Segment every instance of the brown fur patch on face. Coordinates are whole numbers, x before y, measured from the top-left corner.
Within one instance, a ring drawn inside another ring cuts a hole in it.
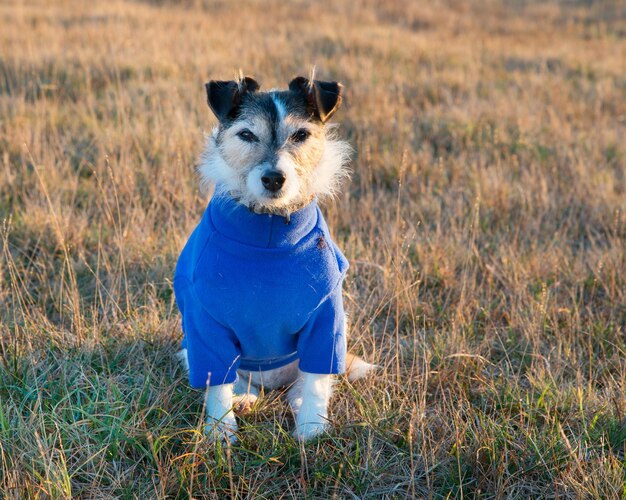
[[[323,153],[326,140],[324,127],[314,122],[307,121],[291,115],[287,115],[282,122],[280,126],[284,140],[279,150],[278,154],[282,155],[286,154],[290,156],[295,166],[299,176],[301,185],[300,194],[303,199],[309,198],[312,195],[316,195],[310,189],[312,182],[312,178],[315,174],[316,167],[319,163]],[[292,137],[299,129],[304,129],[309,132],[309,136],[302,142],[296,142]]]
[[[250,170],[264,161],[270,154],[268,143],[271,142],[271,131],[268,122],[261,117],[254,117],[237,121],[230,127],[220,131],[217,142],[220,154],[229,167],[235,171],[238,176],[245,177]],[[240,138],[238,134],[246,130],[250,131],[257,139],[257,141],[247,142]]]

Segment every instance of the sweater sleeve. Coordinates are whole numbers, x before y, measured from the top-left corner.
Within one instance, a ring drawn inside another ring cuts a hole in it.
[[[321,374],[340,374],[345,372],[346,345],[345,316],[343,306],[342,287],[340,283],[322,303],[316,309],[300,334],[297,349],[300,360],[299,367],[303,372]]]
[[[241,354],[238,342],[233,332],[216,321],[207,313],[198,300],[189,281],[185,278],[175,280],[174,285],[176,296],[176,300],[181,311],[183,321],[182,325],[184,337],[182,346],[187,349],[189,368],[189,382],[192,387],[198,389],[204,389],[208,386],[227,384],[235,382]]]

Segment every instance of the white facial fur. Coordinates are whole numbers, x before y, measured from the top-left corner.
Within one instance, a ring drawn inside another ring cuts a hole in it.
[[[245,114],[226,128],[216,128],[208,139],[198,170],[203,183],[216,185],[221,192],[227,193],[241,203],[261,213],[289,213],[305,205],[315,196],[322,198],[334,195],[343,179],[348,175],[347,164],[352,148],[345,142],[334,137],[334,127],[307,120],[289,113],[280,99],[273,98],[278,116],[278,123],[274,130],[271,123],[262,115],[257,116]],[[279,170],[286,178],[281,190],[276,193],[269,192],[263,185],[261,178],[269,170]],[[291,136],[300,129],[306,129],[309,135],[303,142],[295,142]],[[246,130],[250,132],[259,140],[246,143],[238,134]]]

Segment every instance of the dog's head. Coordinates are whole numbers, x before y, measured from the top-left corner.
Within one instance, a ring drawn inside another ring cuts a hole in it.
[[[252,78],[246,77],[236,81],[212,81],[206,84],[208,104],[220,122],[208,141],[199,169],[203,180],[215,183],[219,189],[259,213],[287,214],[305,205],[315,196],[322,197],[334,194],[341,179],[347,175],[346,166],[351,150],[348,144],[333,137],[333,127],[327,123],[340,106],[342,99],[342,85],[336,82],[326,82],[298,77],[291,81],[287,90],[259,91],[259,84]]]

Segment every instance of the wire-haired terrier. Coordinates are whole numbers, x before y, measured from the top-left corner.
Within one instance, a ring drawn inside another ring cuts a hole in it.
[[[206,84],[208,104],[220,122],[209,138],[198,169],[203,182],[215,184],[215,191],[200,222],[188,240],[177,263],[174,284],[176,300],[182,316],[183,348],[179,355],[188,371],[191,387],[206,389],[207,431],[212,438],[219,436],[235,441],[237,426],[232,408],[247,408],[257,400],[261,390],[289,386],[288,399],[297,419],[294,435],[302,441],[321,434],[327,426],[332,375],[346,372],[349,380],[357,380],[375,367],[346,352],[346,324],[341,287],[349,264],[331,237],[317,202],[334,194],[346,175],[351,146],[335,136],[334,127],[327,123],[342,103],[342,85],[298,76],[289,83],[288,90],[259,91],[259,85],[252,77],[241,78],[237,81],[212,81]]]

